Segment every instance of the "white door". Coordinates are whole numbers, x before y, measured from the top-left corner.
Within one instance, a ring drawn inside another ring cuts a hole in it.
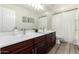
[[[53,16],[53,23],[56,29],[57,35],[59,37],[64,39],[65,41],[73,43],[76,41],[76,37],[75,26],[76,12],[76,10],[72,10],[74,11],[70,11],[59,14]]]

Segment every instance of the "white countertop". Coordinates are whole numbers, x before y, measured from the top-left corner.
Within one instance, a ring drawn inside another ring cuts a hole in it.
[[[47,31],[43,33],[39,32],[40,33],[30,32],[26,32],[25,36],[21,31],[17,32],[3,32],[1,33],[0,31],[0,48],[4,47],[17,43],[27,40],[37,37],[50,33],[55,31]]]

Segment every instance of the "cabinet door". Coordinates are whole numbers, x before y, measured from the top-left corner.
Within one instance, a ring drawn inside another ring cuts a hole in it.
[[[47,53],[47,49],[48,49],[45,41],[43,41],[35,45],[35,53],[38,54],[43,54]]]
[[[52,37],[51,39],[51,34],[47,34],[47,43],[49,48],[51,48],[51,43]]]
[[[47,42],[47,45],[49,49],[47,50],[49,50],[55,45],[56,41],[56,37],[55,32],[51,33],[46,35],[47,39],[46,38]]]
[[[56,43],[56,33],[54,32],[52,33],[51,34],[51,39],[52,37],[51,42],[51,46],[53,47]]]
[[[34,50],[32,46],[28,48],[24,47],[20,49],[22,50],[16,53],[18,54],[34,54]]]

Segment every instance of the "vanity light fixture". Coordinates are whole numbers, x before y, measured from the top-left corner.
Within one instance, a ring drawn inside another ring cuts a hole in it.
[[[61,9],[60,7],[60,11],[63,11],[67,8],[62,7]]]
[[[37,10],[44,10],[43,6],[40,4],[28,4]]]

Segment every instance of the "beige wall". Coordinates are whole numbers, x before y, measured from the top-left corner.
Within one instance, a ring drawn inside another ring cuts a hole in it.
[[[14,10],[16,14],[16,25],[18,28],[19,29],[24,28],[22,27],[29,29],[34,28],[32,27],[36,27],[36,22],[38,15],[38,14],[32,11],[31,11],[28,9],[15,5],[11,4],[3,4],[5,5],[0,5],[0,7],[2,7]],[[35,23],[33,24],[26,23],[22,23],[22,17],[25,16],[29,16],[34,18],[35,19]]]

